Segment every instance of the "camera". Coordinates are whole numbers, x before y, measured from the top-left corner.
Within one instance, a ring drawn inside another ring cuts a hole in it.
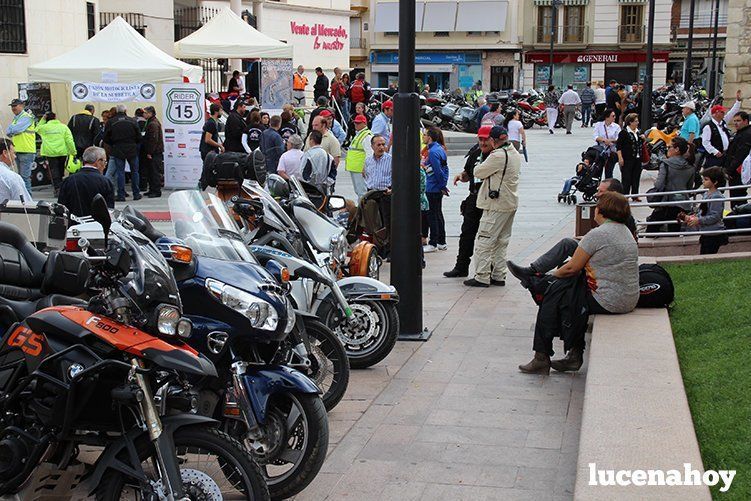
[[[489,198],[491,199],[495,199],[499,198],[500,194],[500,191],[498,190],[489,190],[488,195]]]

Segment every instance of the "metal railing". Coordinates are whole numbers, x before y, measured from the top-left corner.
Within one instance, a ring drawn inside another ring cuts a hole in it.
[[[646,29],[644,25],[640,24],[636,24],[634,25],[623,25],[619,26],[619,43],[644,43]]]
[[[367,39],[365,38],[350,38],[350,48],[353,49],[366,49],[367,47]]]

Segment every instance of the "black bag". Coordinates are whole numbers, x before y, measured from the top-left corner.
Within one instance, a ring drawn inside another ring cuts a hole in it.
[[[674,286],[671,278],[667,271],[662,267],[656,264],[641,264],[639,267],[639,298],[637,306],[644,308],[660,308],[665,307],[673,302],[675,294]]]

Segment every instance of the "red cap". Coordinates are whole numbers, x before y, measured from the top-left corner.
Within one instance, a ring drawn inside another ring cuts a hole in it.
[[[329,117],[333,116],[332,112],[328,110],[324,110],[319,113],[319,116],[325,117]]]
[[[717,105],[712,106],[711,110],[711,114],[713,114],[717,112],[727,112],[727,108],[719,104]]]
[[[367,118],[363,115],[356,115],[354,118],[353,122],[357,124],[358,123],[363,123],[367,124]]]
[[[388,100],[384,102],[381,107],[382,109],[393,108],[393,102],[392,100]]]
[[[490,137],[490,133],[493,127],[489,125],[485,125],[485,126],[480,127],[477,134],[478,138],[488,138]]]

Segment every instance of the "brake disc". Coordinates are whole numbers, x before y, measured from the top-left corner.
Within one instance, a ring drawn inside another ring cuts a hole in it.
[[[378,336],[379,324],[379,318],[374,309],[365,304],[354,303],[350,305],[354,318],[354,322],[349,321],[345,321],[340,324],[337,329],[337,333],[343,344],[351,346],[359,346],[365,344],[373,338]]]

